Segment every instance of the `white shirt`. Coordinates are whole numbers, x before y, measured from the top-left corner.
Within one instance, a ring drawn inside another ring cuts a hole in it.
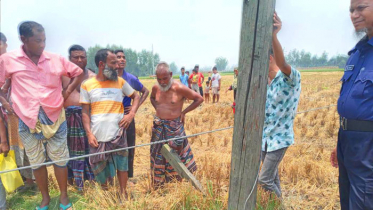
[[[213,74],[211,78],[212,83],[211,87],[219,87],[219,80],[221,80],[221,77],[219,73],[215,73],[217,74]]]

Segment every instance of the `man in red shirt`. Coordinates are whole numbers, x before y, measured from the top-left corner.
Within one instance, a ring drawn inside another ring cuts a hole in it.
[[[203,74],[199,72],[199,66],[197,63],[194,68],[194,71],[195,69],[198,75],[198,85],[200,94],[203,98],[203,89],[202,85],[204,81],[204,76]],[[192,82],[193,78],[193,73],[191,76],[190,74],[189,81]]]

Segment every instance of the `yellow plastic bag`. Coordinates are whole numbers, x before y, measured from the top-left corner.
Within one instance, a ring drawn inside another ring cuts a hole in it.
[[[24,184],[21,176],[19,172],[20,171],[14,171],[12,172],[4,173],[0,174],[1,180],[5,189],[8,193],[13,191]],[[14,150],[10,150],[7,156],[8,157],[4,157],[4,154],[0,154],[0,171],[10,170],[13,169],[17,168],[17,166],[15,160],[15,155]]]

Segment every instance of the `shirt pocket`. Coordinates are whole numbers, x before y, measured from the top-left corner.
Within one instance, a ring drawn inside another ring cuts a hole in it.
[[[351,71],[345,71],[344,75],[343,76],[340,81],[342,82],[342,84],[340,94],[341,95],[345,94],[346,90],[345,92],[345,86],[346,84],[350,79],[353,74],[353,72]]]
[[[41,75],[40,75],[42,79],[43,86],[51,88],[55,88],[62,87],[62,84],[60,75],[55,72],[51,71],[46,71]]]
[[[373,69],[371,70],[367,70],[361,71],[357,78],[356,77],[355,83],[351,91],[351,96],[354,98],[362,98],[373,95]]]

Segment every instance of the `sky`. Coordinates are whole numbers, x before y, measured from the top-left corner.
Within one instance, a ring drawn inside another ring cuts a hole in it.
[[[1,8],[0,31],[6,35],[8,40],[8,50],[18,49],[21,44],[17,29],[20,22],[27,20],[33,20],[43,25],[46,31],[47,41],[46,50],[66,56],[68,48],[73,44],[79,44],[86,48],[98,44],[104,46],[108,44],[115,44],[138,51],[144,49],[151,50],[153,45],[154,52],[158,53],[162,61],[175,62],[178,67],[192,68],[196,64],[202,66],[213,66],[216,58],[222,56],[228,59],[228,66],[234,66],[238,64],[242,8],[242,1],[232,0],[120,0],[0,0]],[[303,50],[320,55],[325,51],[331,56],[339,54],[346,54],[354,46],[357,41],[353,34],[353,27],[349,17],[349,0],[277,0],[276,9],[283,22],[283,27],[279,35],[279,39],[286,53],[293,49]]]

